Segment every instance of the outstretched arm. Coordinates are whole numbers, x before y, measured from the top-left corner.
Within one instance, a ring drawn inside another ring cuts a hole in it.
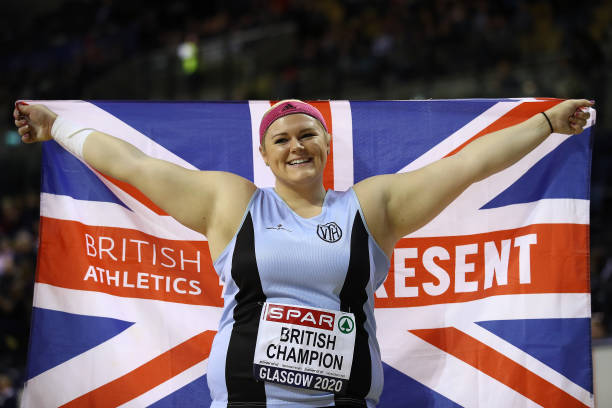
[[[137,188],[157,205],[180,222],[190,228],[205,234],[214,241],[224,241],[223,236],[227,235],[231,238],[255,188],[251,182],[231,173],[188,170],[172,163],[150,157],[129,143],[102,132],[94,131],[87,135],[82,146],[82,157],[87,164],[104,174],[128,183]],[[25,144],[53,139],[51,130],[58,116],[42,105],[17,105],[14,112],[15,124]],[[225,243],[221,242],[217,245],[223,247]]]
[[[589,116],[589,112],[583,112],[582,108],[590,107],[593,103],[586,100],[567,100],[544,112],[550,120],[550,125],[544,115],[540,113],[517,125],[480,137],[466,146],[456,154],[442,159],[415,171],[407,173],[377,176],[363,181],[354,187],[360,201],[369,226],[375,238],[384,250],[389,254],[399,239],[424,225],[436,216],[470,185],[508,167],[516,162],[545,140],[551,133],[551,125],[555,133],[576,134],[581,133]]]

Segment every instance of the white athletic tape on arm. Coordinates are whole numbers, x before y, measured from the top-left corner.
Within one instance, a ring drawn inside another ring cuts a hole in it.
[[[55,120],[51,130],[51,135],[55,141],[56,141],[68,151],[79,158],[83,158],[83,147],[85,140],[95,129],[88,128],[78,123],[72,121],[60,115],[55,118]]]

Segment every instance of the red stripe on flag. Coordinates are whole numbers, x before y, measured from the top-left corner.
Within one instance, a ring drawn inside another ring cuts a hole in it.
[[[66,408],[91,407],[115,407],[125,403],[161,384],[207,358],[209,355],[215,331],[205,331],[189,339],[121,377],[61,406]]]
[[[586,405],[529,370],[483,343],[453,327],[436,329],[423,329],[409,330],[415,335],[438,348],[452,355],[504,384],[538,404],[548,407],[586,407]]]
[[[490,133],[512,126],[521,122],[540,112],[544,111],[562,102],[564,100],[556,99],[544,99],[540,102],[524,102],[509,111],[480,132],[446,155],[446,157],[450,156],[456,153],[472,141],[486,134]]]
[[[209,254],[208,241],[183,241],[158,238],[133,229],[84,225],[78,222],[41,217],[40,228],[40,245],[36,281],[64,288],[100,292],[118,296],[160,300],[197,305],[222,306],[221,287]]]
[[[325,189],[334,189],[334,177],[333,154],[333,137],[330,141],[330,152],[327,158],[327,161],[323,176],[323,184]],[[327,125],[329,133],[333,135],[333,127],[330,103],[329,101],[304,101],[307,103],[315,107],[320,111]],[[271,106],[278,102],[278,100],[269,101]]]
[[[333,138],[330,141],[330,152],[327,158],[327,161],[323,176],[323,184],[326,190],[329,189],[334,189],[334,177],[333,154]],[[333,127],[330,103],[329,101],[317,101],[313,102],[307,102],[318,109],[322,114],[325,120],[330,134],[333,134]]]
[[[376,297],[375,307],[408,307],[471,301],[498,295],[553,293],[590,293],[589,278],[588,225],[574,224],[537,224],[516,229],[461,236],[414,238],[403,238],[395,247],[391,261],[391,268],[384,286],[387,297]],[[506,245],[507,259],[502,255]]]
[[[129,184],[116,179],[99,172],[94,171],[121,189],[155,213],[161,216],[167,216],[168,214],[162,209],[155,204],[146,196],[136,188]]]

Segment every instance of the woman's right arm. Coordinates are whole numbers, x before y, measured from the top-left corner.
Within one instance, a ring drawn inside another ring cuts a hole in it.
[[[223,221],[229,213],[231,220],[232,206],[238,207],[233,211],[240,219],[255,188],[251,182],[232,173],[191,170],[166,161],[150,157],[132,145],[118,138],[96,131],[88,136],[83,147],[84,160],[94,168],[104,174],[128,183],[135,187],[157,205],[178,221],[192,229],[208,235],[210,227],[221,227],[212,223],[216,221]]]
[[[190,228],[206,235],[221,235],[217,237],[223,242],[226,235],[232,236],[256,187],[249,181],[235,174],[220,172],[190,170],[169,162],[149,157],[132,145],[122,140],[101,132],[93,131],[86,138],[82,147],[83,158],[87,164],[104,174],[133,185],[157,205],[178,221]],[[43,105],[18,105],[14,111],[15,123],[24,142],[29,143],[51,139],[51,129],[57,116]]]

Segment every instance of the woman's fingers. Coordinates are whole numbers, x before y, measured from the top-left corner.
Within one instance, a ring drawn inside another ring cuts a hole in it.
[[[22,140],[29,140],[31,135],[30,131],[30,127],[27,125],[25,125],[18,128],[18,134],[21,136]]]
[[[588,116],[587,118],[586,118],[582,116],[578,117],[574,117],[570,117],[569,120],[569,125],[575,135],[576,134],[581,133],[586,125]]]
[[[580,123],[584,125],[585,125],[587,120],[589,116],[581,115],[573,115],[568,118],[570,124],[573,124]]]
[[[54,120],[57,115],[43,105],[30,105],[23,102],[17,102],[13,113],[15,126],[17,127],[19,135],[21,136],[24,143],[32,143],[51,139],[50,131]]]
[[[573,124],[569,127],[573,130],[573,134],[578,134],[582,133],[584,129],[583,126],[582,126],[578,124]]]
[[[18,128],[18,133],[21,137],[22,142],[26,143],[30,143],[34,141],[29,124],[28,123],[27,117],[24,113],[20,108],[24,106],[24,103],[17,102],[14,109],[13,113],[15,126]]]
[[[575,134],[581,133],[586,125],[589,118],[590,118],[590,114],[587,110],[588,106],[592,106],[592,102],[587,100],[588,104],[587,106],[582,105],[578,107],[575,111],[569,118],[570,127],[571,127]]]
[[[575,111],[573,115],[574,118],[587,119],[590,117],[590,113],[588,112],[583,111],[579,109],[580,110]]]

